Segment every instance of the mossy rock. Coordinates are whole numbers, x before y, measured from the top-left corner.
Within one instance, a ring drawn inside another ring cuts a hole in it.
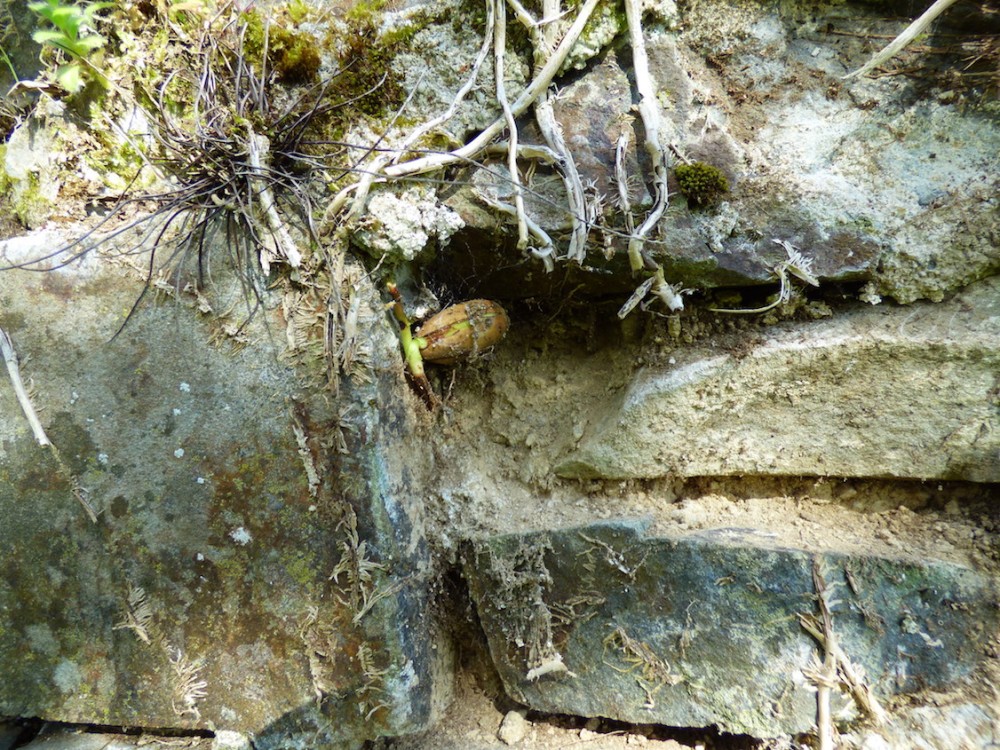
[[[689,202],[697,206],[708,206],[717,202],[721,195],[729,190],[728,182],[723,172],[718,168],[703,162],[693,162],[689,164],[681,164],[674,168],[675,177],[682,193]]]

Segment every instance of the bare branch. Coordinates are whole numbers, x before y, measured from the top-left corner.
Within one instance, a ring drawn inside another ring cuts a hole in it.
[[[4,330],[0,328],[0,352],[4,358],[11,381],[18,401],[32,429],[35,438],[40,446],[47,446],[51,444],[35,411],[20,375],[18,360],[10,337]]]
[[[918,18],[914,21],[888,45],[863,66],[844,77],[844,80],[855,78],[866,74],[882,63],[892,58],[900,52],[918,36],[923,33],[936,18],[957,1],[955,0],[937,0],[934,4]]]

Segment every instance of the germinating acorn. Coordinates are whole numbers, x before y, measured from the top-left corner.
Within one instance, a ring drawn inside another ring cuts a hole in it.
[[[431,317],[416,331],[416,342],[423,360],[437,364],[450,365],[472,358],[488,350],[502,339],[509,327],[509,319],[504,309],[496,303],[488,300],[476,299],[450,306]]]

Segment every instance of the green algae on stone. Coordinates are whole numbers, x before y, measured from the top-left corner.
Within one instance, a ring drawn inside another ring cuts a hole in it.
[[[498,535],[471,543],[464,559],[470,590],[504,688],[512,698],[534,710],[679,726],[718,725],[721,730],[765,737],[808,731],[815,721],[815,691],[797,677],[816,657],[818,646],[801,628],[798,617],[815,613],[814,564],[838,598],[834,619],[839,643],[880,691],[901,694],[971,684],[983,659],[982,650],[998,623],[993,585],[987,576],[951,563],[789,548],[752,529],[726,528],[683,534],[653,534],[646,522],[618,521],[565,529]],[[843,584],[848,570],[857,590]]]
[[[183,727],[223,726],[254,734],[257,748],[349,747],[380,734],[405,733],[425,728],[433,696],[425,605],[416,574],[427,562],[420,527],[411,521],[398,457],[405,397],[392,326],[379,315],[379,381],[341,397],[388,408],[350,410],[365,422],[349,468],[386,474],[357,476],[357,487],[347,487],[321,454],[316,460],[325,482],[311,489],[287,407],[293,399],[310,447],[320,452],[327,425],[343,425],[343,404],[279,359],[283,349],[264,329],[278,324],[268,303],[249,325],[253,342],[239,351],[221,352],[211,346],[205,327],[188,307],[143,308],[114,344],[106,343],[116,324],[107,301],[133,298],[138,282],[122,280],[115,264],[107,263],[96,279],[72,268],[60,274],[0,273],[1,322],[32,321],[14,333],[45,410],[42,421],[100,513],[95,524],[83,513],[51,452],[35,444],[10,388],[0,390],[0,505],[6,517],[0,603],[13,614],[0,628],[0,650],[20,665],[0,694],[0,707],[6,715],[35,715],[63,721]],[[341,557],[344,528],[338,525],[348,501],[353,502],[382,565],[365,584],[369,610],[361,616],[340,583],[329,578]],[[139,628],[134,622],[139,600],[147,605]],[[390,423],[394,442],[388,445],[381,419]],[[368,304],[377,305],[377,294],[368,287]],[[204,686],[184,694],[185,683]]]
[[[332,97],[345,103],[344,114],[355,111],[369,117],[382,116],[398,107],[405,99],[402,74],[392,66],[397,55],[407,50],[413,38],[430,20],[426,13],[420,13],[397,26],[383,31],[384,13],[388,5],[387,0],[372,0],[353,4],[345,16],[346,30],[338,37],[342,47],[339,56],[340,72],[331,84],[330,93]]]

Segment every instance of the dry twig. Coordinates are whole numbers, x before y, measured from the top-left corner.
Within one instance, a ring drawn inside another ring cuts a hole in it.
[[[879,65],[894,57],[917,37],[924,32],[931,23],[942,13],[954,4],[956,0],[937,0],[932,6],[913,22],[888,45],[863,66],[844,77],[845,80],[865,75]]]
[[[47,446],[51,444],[37,415],[20,375],[18,359],[9,335],[0,328],[0,351],[3,357],[18,401],[31,427],[35,438],[40,446]]]
[[[851,696],[861,712],[878,727],[888,723],[888,715],[865,682],[863,670],[852,663],[840,646],[834,630],[831,610],[837,602],[833,600],[820,568],[819,559],[813,561],[812,575],[814,587],[817,593],[820,616],[799,614],[800,625],[818,642],[824,653],[824,659],[819,668],[807,672],[817,685],[817,726],[820,750],[833,750],[834,730],[830,708],[831,689],[842,685]]]
[[[3,357],[18,401],[32,429],[33,435],[40,446],[48,446],[51,450],[58,467],[70,484],[72,493],[82,506],[92,522],[97,523],[97,515],[78,479],[63,459],[55,445],[51,443],[44,430],[21,378],[17,355],[9,335],[0,328],[0,353]]]

